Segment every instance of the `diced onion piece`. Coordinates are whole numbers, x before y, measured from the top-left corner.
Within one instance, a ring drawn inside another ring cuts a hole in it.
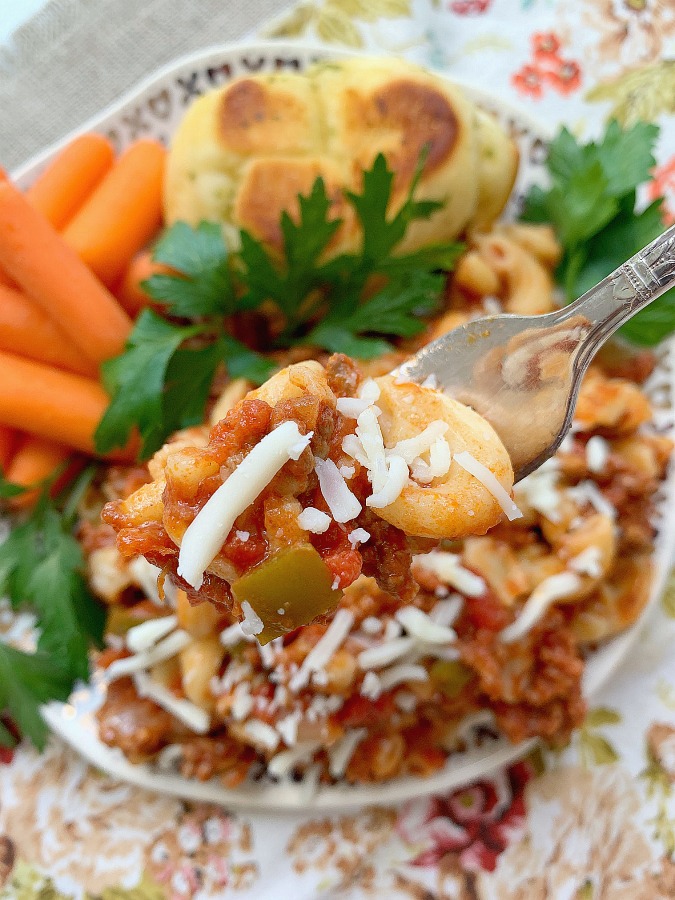
[[[355,728],[347,730],[343,737],[339,740],[328,750],[329,762],[329,774],[336,779],[341,778],[344,774],[359,743],[364,739],[367,734],[367,728]]]
[[[271,751],[275,750],[279,743],[279,735],[273,727],[260,719],[249,719],[242,725],[242,730],[247,738],[255,745]]]
[[[366,498],[366,506],[377,509],[386,507],[397,499],[408,482],[409,478],[408,465],[401,456],[390,456],[386,462],[387,474],[386,479],[378,491]]]
[[[483,595],[488,587],[482,578],[461,565],[459,555],[443,551],[433,550],[426,554],[414,556],[414,562],[429,571],[442,581],[468,597],[475,597]]]
[[[336,522],[345,523],[355,518],[362,510],[361,504],[349,488],[345,480],[332,460],[328,459],[324,460],[318,458],[314,461],[321,492]]]
[[[201,734],[208,732],[210,727],[210,715],[200,707],[186,699],[176,697],[169,689],[153,680],[147,672],[136,672],[134,676],[134,682],[139,696],[151,699],[168,712],[178,719],[192,731]]]
[[[519,616],[515,621],[500,632],[500,639],[506,643],[511,643],[523,637],[541,618],[550,606],[556,601],[574,594],[582,586],[579,577],[575,574],[568,572],[564,572],[550,576],[542,581],[533,591],[520,612]]]
[[[361,669],[379,669],[404,656],[414,649],[415,641],[409,637],[401,637],[382,644],[365,650],[360,653],[358,657],[358,662]]]
[[[324,512],[313,507],[306,507],[297,517],[298,525],[304,530],[317,534],[321,534],[327,531],[331,523],[331,517]]]
[[[457,636],[454,630],[434,622],[430,617],[419,608],[412,606],[406,606],[397,610],[396,618],[411,636],[423,641],[436,644],[452,643],[456,640]]]
[[[267,763],[267,771],[269,775],[279,778],[283,778],[291,774],[298,764],[309,762],[320,745],[320,741],[309,741],[300,743],[289,749],[281,751],[273,756]]]
[[[178,623],[176,614],[165,617],[150,619],[131,628],[126,632],[125,641],[128,649],[135,653],[141,652],[150,648],[176,628]]]
[[[435,420],[430,423],[422,432],[410,438],[399,441],[396,445],[386,451],[388,456],[401,456],[410,465],[418,457],[430,450],[433,444],[447,432],[449,425],[445,422],[441,420]]]
[[[403,664],[399,664],[379,673],[380,687],[383,692],[391,689],[399,684],[413,681],[420,682],[428,680],[429,675],[426,669],[422,665]]]
[[[246,636],[251,636],[259,634],[264,630],[264,624],[262,620],[252,607],[248,601],[244,601],[241,605],[244,618],[240,624],[242,633]]]
[[[478,480],[495,498],[505,513],[509,521],[519,518],[523,515],[513,500],[491,471],[467,451],[462,451],[454,455],[454,461]]]
[[[354,614],[348,609],[338,609],[327,630],[312,648],[303,661],[299,669],[292,677],[289,682],[290,691],[296,691],[308,684],[311,673],[323,670],[349,633],[354,622]]]
[[[176,630],[163,640],[146,650],[137,653],[133,656],[115,660],[105,671],[106,679],[110,681],[149,668],[154,665],[176,655],[192,642],[192,638],[186,631]]]
[[[216,490],[185,531],[181,544],[179,556],[178,574],[197,590],[201,587],[205,571],[219,552],[237,517],[249,507],[289,459],[297,459],[309,442],[309,435],[302,436],[296,423],[287,420],[265,436],[249,453],[220,487]]]

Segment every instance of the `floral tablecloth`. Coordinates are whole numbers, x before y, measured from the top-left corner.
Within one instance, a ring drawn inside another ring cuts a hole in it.
[[[649,620],[620,672],[596,699],[574,743],[561,755],[535,753],[492,778],[442,796],[344,814],[248,815],[160,796],[116,782],[100,774],[55,740],[42,757],[27,747],[0,754],[0,898],[94,897],[100,900],[235,897],[277,900],[350,897],[613,900],[675,898],[675,581]],[[381,52],[397,53],[472,81],[521,106],[553,127],[563,122],[580,135],[591,135],[611,115],[626,123],[648,118],[662,126],[654,190],[667,195],[666,216],[675,221],[675,1],[659,0],[309,0],[262,27],[258,36],[305,38]]]

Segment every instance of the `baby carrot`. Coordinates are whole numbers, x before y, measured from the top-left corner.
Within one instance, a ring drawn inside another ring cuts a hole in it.
[[[153,303],[151,299],[141,286],[141,282],[156,274],[167,274],[175,271],[162,263],[154,262],[150,251],[144,250],[137,254],[132,260],[126,270],[120,283],[116,290],[116,295],[120,303],[133,318],[143,309]]]
[[[69,143],[48,166],[42,174],[27,191],[26,195],[32,205],[42,213],[56,229],[61,230],[73,216],[112,166],[114,161],[114,151],[110,142],[101,135],[91,133],[79,136]]]
[[[0,349],[20,355],[83,375],[95,378],[97,374],[97,368],[64,333],[42,309],[24,294],[11,288],[0,285]]]
[[[18,443],[19,435],[14,429],[0,425],[0,470],[6,474],[8,466],[13,456]]]
[[[22,194],[6,181],[0,184],[0,264],[32,300],[51,316],[88,358],[97,363],[120,353],[131,328],[131,321],[112,295],[100,283],[40,213],[33,208]]]
[[[11,499],[10,505],[16,508],[26,508],[32,506],[39,496],[39,484],[53,474],[58,467],[65,463],[72,452],[70,448],[50,440],[39,437],[28,436],[22,445],[18,449],[7,470],[6,477],[11,483],[26,487],[36,486],[36,490],[28,491]]]
[[[90,454],[94,452],[93,436],[96,428],[109,402],[108,397],[100,384],[93,380],[59,370],[0,350],[0,423],[11,426]]]
[[[122,274],[134,255],[145,246],[160,228],[162,217],[162,186],[166,151],[157,141],[143,139],[133,144],[118,160],[63,232],[66,241],[105,284],[112,285]]]

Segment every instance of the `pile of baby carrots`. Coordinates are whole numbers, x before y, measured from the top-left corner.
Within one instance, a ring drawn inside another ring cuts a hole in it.
[[[64,465],[74,452],[94,454],[94,432],[110,400],[99,380],[100,363],[122,352],[135,315],[149,302],[139,283],[153,271],[148,246],[162,225],[162,184],[166,150],[156,141],[143,139],[136,142],[117,158],[108,139],[96,134],[84,134],[69,143],[25,193],[17,189],[0,169],[0,466],[7,480],[26,487],[38,484]],[[36,490],[16,499],[21,506],[33,502]]]

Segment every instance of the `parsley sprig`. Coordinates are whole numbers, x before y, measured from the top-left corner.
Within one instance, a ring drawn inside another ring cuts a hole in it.
[[[437,306],[445,283],[443,272],[452,268],[463,247],[457,243],[440,243],[409,254],[394,254],[412,221],[427,219],[443,204],[433,201],[417,201],[414,196],[423,167],[423,156],[406,195],[396,212],[390,213],[394,177],[381,154],[364,174],[361,192],[344,192],[362,230],[359,252],[341,254],[329,260],[327,251],[343,221],[331,215],[331,203],[322,178],[317,178],[308,196],[300,196],[296,220],[285,211],[280,219],[284,250],[280,259],[246,230],[240,232],[240,250],[229,254],[219,225],[205,222],[194,228],[181,221],[173,225],[156,245],[153,258],[171,268],[171,273],[152,275],[143,286],[162,312],[145,310],[138,319],[123,354],[103,365],[103,377],[112,400],[96,434],[97,451],[104,453],[125,444],[134,427],[141,433],[141,457],[150,456],[174,430],[202,422],[210,388],[220,366],[224,364],[232,377],[242,376],[259,385],[268,378],[274,367],[268,358],[231,336],[232,323],[240,313],[269,310],[272,304],[282,321],[280,332],[266,350],[285,349],[302,343],[368,360],[391,349],[390,337],[411,337],[425,328],[422,318]]]
[[[664,227],[661,214],[662,198],[639,210],[635,207],[638,188],[650,180],[655,161],[653,150],[659,131],[658,126],[641,122],[624,131],[616,121],[611,120],[601,140],[580,144],[565,127],[550,144],[547,162],[551,185],[547,191],[536,185],[531,188],[526,200],[523,218],[529,221],[552,223],[563,246],[564,254],[556,275],[569,303],[589,289],[662,232]],[[654,346],[675,329],[675,291],[671,290],[624,325],[619,333],[635,344]]]
[[[36,652],[27,653],[0,641],[0,712],[8,712],[23,734],[41,749],[46,741],[47,728],[39,712],[40,705],[50,700],[66,700],[75,680],[89,678],[88,648],[92,643],[101,646],[105,617],[104,610],[92,597],[85,580],[83,551],[73,532],[79,500],[90,483],[94,470],[90,467],[69,488],[52,500],[49,495],[50,484],[45,485],[33,510],[24,520],[16,524],[0,548],[0,594],[7,596],[14,610],[29,609],[36,615],[39,634]],[[19,495],[24,489],[0,479],[0,497]],[[13,738],[6,728],[0,731],[0,745],[11,745]]]

